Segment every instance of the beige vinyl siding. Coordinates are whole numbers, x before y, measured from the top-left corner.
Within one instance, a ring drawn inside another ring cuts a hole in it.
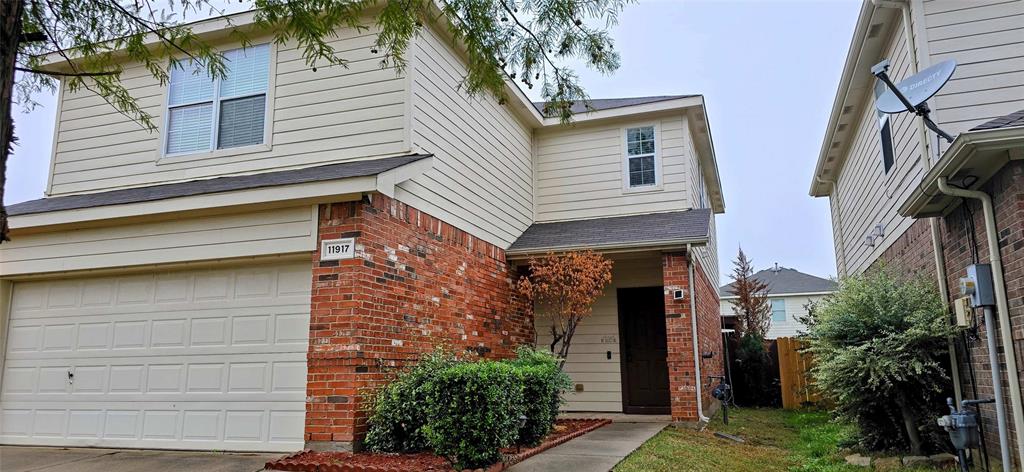
[[[532,132],[511,110],[486,93],[471,97],[465,92],[462,82],[468,73],[463,60],[450,44],[431,29],[424,29],[413,44],[415,58],[413,63],[411,116],[412,142],[415,149],[434,154],[434,169],[398,186],[395,193],[399,199],[501,247],[509,247],[533,221]]]
[[[697,260],[703,268],[711,285],[715,286],[719,284],[719,272],[716,227],[716,215],[712,212],[709,230],[708,241],[706,246],[696,248],[694,252]],[[699,207],[703,196],[704,208],[710,208],[710,198],[707,192],[707,185],[701,185],[702,171],[700,162],[695,153],[686,153],[689,164],[689,175],[694,176],[689,181],[689,195],[693,196],[691,205],[695,208]],[[686,143],[688,149],[695,149],[690,133],[686,133]]]
[[[934,0],[922,2],[928,56],[931,64],[952,58],[958,62],[957,71],[932,102],[937,120],[944,130],[955,135],[988,120],[1024,109],[1024,0],[978,0],[972,1]]]
[[[688,191],[688,160],[694,156],[685,117],[680,113],[655,117],[608,121],[542,130],[537,133],[537,221],[541,222],[629,215],[682,210],[691,207]],[[623,128],[656,124],[660,132],[657,137],[663,189],[631,193],[623,191],[624,141]]]
[[[195,155],[160,158],[161,131],[150,132],[118,112],[100,97],[87,90],[72,92],[65,88],[59,110],[53,168],[49,195],[89,192],[231,174],[246,173],[335,162],[370,156],[407,152],[405,117],[407,81],[393,70],[380,68],[380,57],[369,52],[375,37],[374,32],[345,29],[331,43],[349,63],[348,67],[321,65],[315,73],[305,63],[293,45],[273,46],[268,97],[272,104],[270,149],[225,150],[213,155]],[[158,127],[163,126],[166,87],[160,85],[141,65],[126,65],[123,82],[128,91],[153,118]],[[238,44],[224,44],[223,49],[235,48]]]
[[[313,206],[307,206],[188,218],[166,218],[155,221],[17,235],[0,248],[0,276],[158,264],[304,252],[314,251],[316,243],[316,216]]]
[[[806,326],[796,320],[801,317],[805,317],[808,313],[806,306],[812,302],[817,302],[823,299],[824,295],[789,295],[775,296],[769,295],[769,299],[774,299],[781,298],[785,300],[786,312],[786,320],[782,322],[772,320],[767,335],[767,339],[774,339],[782,337],[793,337],[798,335],[806,330]],[[721,316],[734,316],[733,307],[733,303],[735,299],[723,299],[721,302]]]
[[[872,90],[865,92],[861,115],[855,123],[855,135],[846,152],[845,161],[837,186],[840,197],[833,214],[838,210],[841,215],[841,224],[834,219],[837,259],[842,261],[847,274],[855,274],[863,271],[912,224],[913,220],[899,216],[896,210],[924,175],[924,164],[920,155],[918,129],[913,115],[907,114],[890,115],[895,163],[887,174],[883,168],[879,124],[874,107]],[[911,74],[912,67],[902,27],[898,20],[889,31],[888,44],[882,55],[891,59],[890,75],[897,81]],[[876,240],[873,248],[865,244],[865,238],[880,223],[884,228],[884,237]]]
[[[589,411],[622,412],[622,396],[617,296],[617,288],[663,286],[661,254],[649,254],[632,258],[624,256],[613,257],[614,262],[612,283],[605,289],[604,293],[595,303],[592,315],[580,323],[577,331],[573,338],[569,356],[564,369],[570,376],[574,385],[582,383],[584,391],[580,392],[572,390],[564,396],[567,402],[562,408],[567,411]],[[539,316],[535,320],[538,338],[537,345],[543,348],[550,345],[549,320]],[[607,351],[612,351],[612,359],[607,358]]]

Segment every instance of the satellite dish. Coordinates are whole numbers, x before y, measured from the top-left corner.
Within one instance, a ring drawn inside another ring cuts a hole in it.
[[[948,81],[952,77],[957,65],[955,59],[949,59],[927,68],[905,79],[894,87],[902,94],[906,101],[902,100],[891,89],[882,94],[875,102],[876,108],[881,112],[891,114],[910,111],[925,102],[938,92]]]
[[[871,68],[871,73],[886,85],[889,89],[875,100],[875,106],[881,112],[891,114],[905,112],[911,112],[921,117],[927,127],[950,143],[954,140],[952,136],[940,129],[929,116],[930,111],[926,102],[930,98],[942,88],[951,77],[955,70],[956,64],[955,60],[950,59],[925,69],[905,79],[897,85],[893,84],[887,73],[891,62],[886,59]]]

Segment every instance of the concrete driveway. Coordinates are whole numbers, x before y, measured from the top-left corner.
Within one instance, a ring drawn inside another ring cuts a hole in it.
[[[193,471],[216,472],[251,472],[260,471],[268,460],[281,457],[283,453],[226,453],[115,449],[0,446],[0,472],[44,472],[61,471],[92,472],[172,472]]]

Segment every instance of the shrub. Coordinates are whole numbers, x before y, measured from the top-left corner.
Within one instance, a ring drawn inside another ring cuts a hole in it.
[[[517,357],[507,362],[518,370],[523,378],[523,392],[524,400],[523,413],[527,419],[524,426],[519,429],[518,445],[536,446],[551,432],[563,401],[562,394],[570,388],[571,382],[569,376],[560,370],[558,359],[548,352],[523,346],[517,350]]]
[[[429,419],[427,424],[421,430],[430,443],[435,453],[447,458],[459,469],[486,467],[501,460],[500,449],[514,444],[518,436],[519,418],[523,411],[523,377],[516,368],[506,363],[489,361],[483,361],[452,366],[439,371],[432,379],[424,406]]]
[[[368,424],[368,430],[364,444],[371,452],[415,452],[428,449],[431,445],[421,431],[428,419],[425,407],[434,377],[442,370],[460,363],[453,354],[442,349],[438,349],[422,357],[417,364],[399,375],[393,382],[382,388],[376,394]]]
[[[816,361],[812,373],[817,385],[834,402],[838,415],[858,425],[860,445],[869,449],[909,448],[916,455],[939,446],[933,418],[943,414],[945,391],[949,382],[947,371],[947,340],[954,332],[940,298],[932,284],[921,278],[905,281],[894,278],[883,269],[866,275],[850,277],[841,281],[839,290],[816,307],[813,323],[809,325],[808,336]]]

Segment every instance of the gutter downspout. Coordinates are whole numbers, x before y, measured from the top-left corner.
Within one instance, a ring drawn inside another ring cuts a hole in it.
[[[938,285],[944,308],[948,309],[949,291],[944,256],[944,250],[937,218],[928,218]],[[912,74],[916,74],[920,69],[917,45],[914,35],[909,0],[894,2],[882,0],[873,0],[879,7],[897,7],[901,10],[905,41],[910,51]],[[951,373],[955,399],[958,405],[963,401],[957,354],[953,338],[951,336],[948,340]],[[933,155],[924,120],[916,119],[919,139],[927,168],[930,170],[933,164]]]
[[[938,189],[946,195],[980,200],[982,204],[988,250],[993,276],[994,288],[999,321],[1000,335],[1003,347],[1010,392],[1013,420],[1015,427],[1016,444],[1019,463],[1024,464],[1024,412],[1022,408],[1020,381],[1009,314],[1008,303],[994,211],[991,196],[981,191],[956,188],[949,185],[946,177],[939,177],[937,181]],[[1001,437],[1008,434],[1007,429],[1005,415],[999,431]],[[993,372],[993,385],[1000,374],[998,364],[992,366]],[[1009,471],[1011,465],[1004,459],[1003,469]],[[990,334],[993,327],[986,325],[986,331]],[[1002,395],[1000,391],[996,390],[997,397]],[[1004,455],[1008,457],[1008,450]]]
[[[695,279],[694,262],[692,255],[692,245],[688,243],[686,246],[688,273],[688,279],[687,283],[689,292],[689,299],[692,336],[692,341],[695,372],[696,401],[698,421],[705,423],[709,422],[710,418],[706,417],[703,412],[702,397],[702,385],[701,362],[698,343],[698,331],[694,283]]]

